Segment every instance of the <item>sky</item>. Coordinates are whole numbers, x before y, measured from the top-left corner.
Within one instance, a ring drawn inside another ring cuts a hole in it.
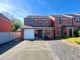
[[[80,0],[0,0],[0,12],[7,12],[14,16],[15,17],[21,20],[22,22],[24,18],[29,15],[33,15],[46,16],[58,14],[67,14],[80,13]]]

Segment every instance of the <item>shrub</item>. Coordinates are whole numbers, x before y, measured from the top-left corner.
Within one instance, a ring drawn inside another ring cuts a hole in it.
[[[74,33],[75,36],[78,37],[78,30],[75,30]]]
[[[78,36],[80,36],[80,29],[78,32]]]

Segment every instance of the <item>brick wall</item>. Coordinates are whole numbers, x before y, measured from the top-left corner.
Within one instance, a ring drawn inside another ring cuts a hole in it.
[[[80,22],[77,22],[75,18],[73,21],[73,25],[78,26],[80,26]]]
[[[12,26],[10,21],[2,17],[0,17],[0,32],[11,32],[12,30]]]
[[[28,20],[30,19],[27,18],[25,19],[24,20],[24,25],[31,26],[42,27],[46,27],[51,26],[51,21],[52,20],[48,19],[49,23],[47,25],[46,23],[46,19],[40,18],[41,21],[42,19],[42,23],[40,24],[38,23],[39,19],[36,18],[32,19],[34,23],[31,25],[29,25]]]

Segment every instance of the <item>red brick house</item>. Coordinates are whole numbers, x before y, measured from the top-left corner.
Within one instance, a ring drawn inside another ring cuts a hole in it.
[[[22,34],[23,33],[22,37],[23,35],[23,39],[54,39],[56,37],[60,37],[64,36],[69,37],[73,37],[74,36],[74,32],[75,30],[80,28],[80,15],[78,14],[67,14],[65,15],[52,15],[48,17],[49,16],[29,16],[24,19],[24,27],[22,27],[22,32],[23,30]]]
[[[2,14],[0,12],[0,32],[11,32],[12,30],[12,28],[11,21],[6,17]]]
[[[73,37],[74,35],[74,31],[79,28],[80,24],[80,22],[77,22],[76,19],[78,17],[80,17],[80,15],[69,14],[65,15],[53,15],[49,17],[54,21],[54,27],[55,35],[53,36],[57,37],[61,37],[64,36],[69,37]],[[80,21],[80,20],[79,19],[79,21]]]
[[[54,27],[53,20],[52,21],[49,17],[45,16],[29,16],[25,18],[24,21],[24,27],[22,28],[23,32],[23,39],[53,39],[54,37],[54,29],[53,25]]]
[[[73,25],[77,26],[75,27],[80,27],[80,14],[67,14],[68,16],[72,16],[73,18],[72,17],[73,21]]]

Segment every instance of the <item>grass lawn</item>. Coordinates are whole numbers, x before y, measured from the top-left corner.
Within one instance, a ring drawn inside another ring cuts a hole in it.
[[[78,38],[67,38],[63,40],[65,40],[72,43],[79,44],[80,44],[80,37]]]

